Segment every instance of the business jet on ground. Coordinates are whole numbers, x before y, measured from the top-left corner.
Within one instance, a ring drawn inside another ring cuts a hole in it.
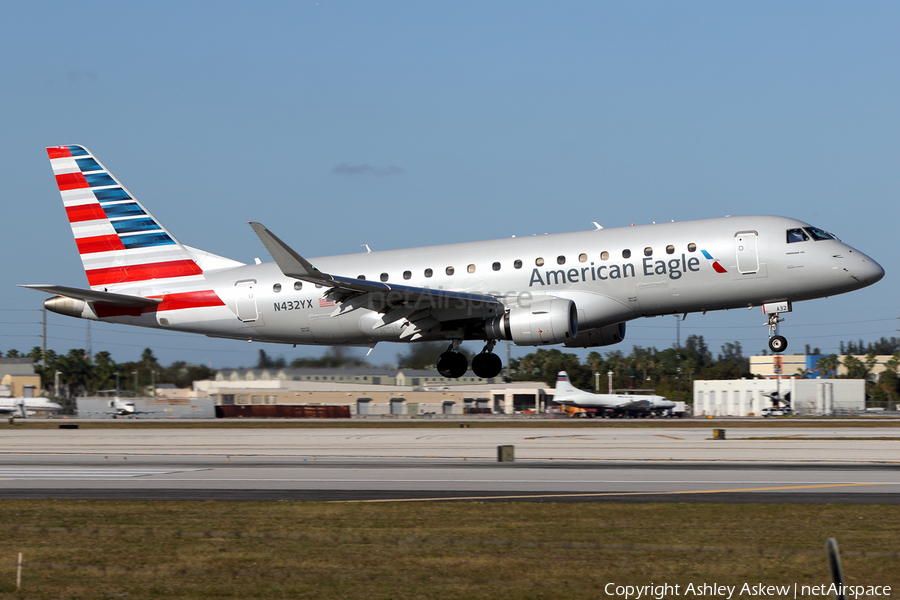
[[[64,409],[61,405],[48,399],[40,397],[0,397],[0,414],[12,416],[19,416],[24,418],[38,411],[43,412],[55,412]]]
[[[582,408],[597,409],[600,416],[610,417],[631,416],[664,415],[670,410],[676,407],[676,403],[668,400],[664,397],[655,395],[596,394],[580,390],[572,386],[565,371],[559,371],[553,401],[559,404]]]
[[[773,216],[730,217],[586,231],[306,259],[260,223],[249,223],[276,262],[247,265],[182,244],[84,146],[72,145],[47,148],[50,161],[91,289],[56,285],[24,285],[54,295],[43,304],[52,312],[81,318],[260,342],[374,347],[378,342],[446,341],[449,348],[437,358],[437,369],[445,377],[461,377],[470,365],[458,348],[465,340],[481,340],[485,345],[470,366],[478,377],[495,377],[503,367],[493,348],[502,339],[524,346],[563,344],[569,347],[605,346],[623,341],[626,322],[635,318],[760,306],[767,317],[771,350],[785,351],[786,339],[775,332],[781,314],[791,311],[793,303],[853,291],[877,282],[885,274],[880,264],[821,229],[795,219]]]

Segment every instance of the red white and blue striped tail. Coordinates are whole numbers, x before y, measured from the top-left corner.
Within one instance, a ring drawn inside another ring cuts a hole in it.
[[[126,293],[148,296],[160,292],[160,286],[168,293],[204,289],[203,271],[185,247],[84,147],[77,145],[47,147],[51,164],[90,286],[93,290]]]

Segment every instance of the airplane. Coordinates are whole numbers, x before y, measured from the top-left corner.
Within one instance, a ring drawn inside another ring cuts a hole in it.
[[[29,412],[40,411],[58,411],[64,409],[61,405],[48,399],[41,397],[0,397],[0,414],[23,417],[27,417]]]
[[[493,350],[499,340],[522,346],[598,347],[622,342],[628,321],[643,317],[759,307],[764,310],[772,352],[784,352],[788,340],[776,334],[781,314],[792,311],[793,303],[853,291],[880,281],[885,272],[877,262],[821,229],[795,219],[776,216],[738,216],[614,228],[600,227],[578,232],[453,244],[400,250],[372,251],[307,260],[258,221],[249,224],[275,262],[246,264],[182,244],[82,145],[48,147],[49,158],[87,277],[89,288],[43,284],[22,286],[54,295],[43,303],[52,312],[79,318],[259,342],[373,347],[380,342],[446,341],[450,346],[437,357],[436,368],[443,377],[458,378],[468,371],[468,359],[457,349],[464,340],[481,340],[486,344],[470,365],[475,376],[489,378],[499,375],[503,364]]]
[[[670,409],[675,408],[676,403],[668,400],[664,397],[655,395],[597,394],[591,393],[577,389],[571,384],[565,371],[559,371],[553,401],[559,404],[584,408],[592,408],[599,409],[604,416],[631,416],[651,414],[661,415]]]

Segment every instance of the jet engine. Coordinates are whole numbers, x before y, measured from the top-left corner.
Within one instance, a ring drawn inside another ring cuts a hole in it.
[[[581,348],[610,345],[618,343],[625,339],[626,323],[623,322],[581,332],[572,340],[565,342],[565,347],[577,347]]]
[[[575,304],[571,300],[558,298],[548,298],[540,300],[532,301],[529,306],[515,306],[501,316],[491,318],[484,323],[488,339],[512,340],[516,345],[538,345],[563,343],[575,339],[578,331],[577,312]]]
[[[92,306],[84,300],[62,296],[54,296],[45,300],[43,304],[48,311],[62,315],[93,320],[99,320],[97,315]]]

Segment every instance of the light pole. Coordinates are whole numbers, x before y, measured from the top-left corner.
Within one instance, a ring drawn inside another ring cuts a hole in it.
[[[136,398],[138,395],[138,371],[136,370],[131,372],[134,377],[134,381],[135,395]]]
[[[613,385],[613,377],[614,373],[611,369],[607,374],[608,376],[608,392],[611,396],[612,393]]]
[[[54,380],[55,390],[54,394],[58,399],[59,397],[59,377],[61,373],[59,370],[56,370],[54,376]]]

